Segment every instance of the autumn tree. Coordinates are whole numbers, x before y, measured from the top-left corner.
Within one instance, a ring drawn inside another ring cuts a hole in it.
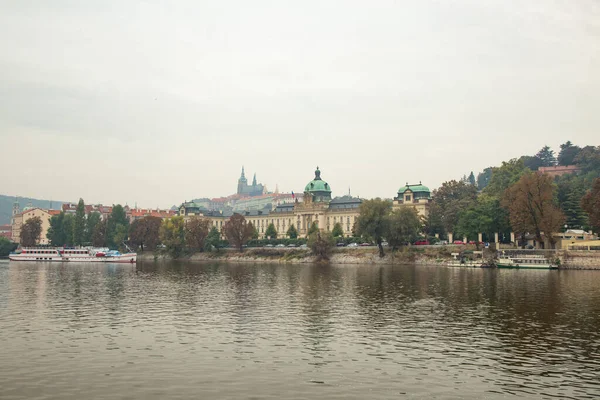
[[[85,205],[84,201],[80,198],[76,209],[75,218],[73,228],[73,244],[77,246],[82,245],[85,239],[85,228],[86,224]]]
[[[377,198],[370,200],[366,200],[360,205],[359,210],[360,215],[357,220],[356,227],[357,234],[360,235],[365,236],[376,242],[379,248],[379,253],[380,257],[384,257],[384,250],[382,244],[387,227],[387,218],[391,210],[391,202]]]
[[[185,230],[185,238],[187,247],[191,250],[196,251],[204,251],[205,241],[209,233],[210,221],[211,220],[199,218],[192,218],[186,223]]]
[[[333,227],[332,231],[332,235],[335,237],[343,237],[343,230],[342,226],[338,221]]]
[[[513,229],[523,237],[527,233],[531,233],[535,235],[537,241],[543,243],[542,233],[545,236],[553,249],[555,244],[553,233],[558,232],[563,224],[565,218],[563,214],[560,210],[554,203],[554,185],[551,177],[545,174],[534,172],[528,172],[522,176],[518,182],[507,190],[501,204],[509,210],[510,222]]]
[[[42,222],[40,217],[34,217],[27,220],[21,227],[20,238],[20,242],[21,246],[26,247],[30,247],[36,245],[40,239],[42,230]]]
[[[328,260],[332,250],[335,244],[335,240],[332,234],[327,232],[321,232],[318,230],[309,235],[307,245],[316,256],[318,260]]]
[[[286,233],[287,236],[291,239],[296,239],[298,236],[298,232],[295,226],[293,224],[291,225],[290,225]]]
[[[230,243],[241,251],[242,251],[244,244],[251,238],[253,233],[253,229],[252,224],[248,223],[244,217],[240,214],[234,213],[229,219],[223,226],[222,230],[224,235]]]
[[[391,212],[387,218],[385,237],[389,245],[394,250],[403,245],[408,243],[412,243],[418,239],[423,227],[422,221],[417,211],[414,207],[405,207]]]
[[[159,232],[159,236],[162,243],[171,256],[175,258],[179,257],[182,253],[185,245],[185,225],[183,217],[179,216],[174,217],[163,220]]]
[[[592,189],[586,193],[581,202],[583,208],[589,217],[589,224],[597,233],[600,232],[600,178],[597,178],[594,182]]]
[[[265,236],[270,238],[271,239],[276,239],[277,237],[277,231],[273,223],[270,223],[267,227],[266,231],[265,232]]]
[[[143,252],[145,249],[154,250],[160,242],[159,232],[162,222],[162,218],[151,216],[147,216],[135,221],[130,225],[129,240],[136,247],[140,247]]]

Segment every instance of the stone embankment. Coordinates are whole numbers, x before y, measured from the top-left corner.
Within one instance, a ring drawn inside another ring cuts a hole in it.
[[[574,251],[560,250],[557,255],[561,261],[561,269],[585,269],[600,270],[600,251]]]

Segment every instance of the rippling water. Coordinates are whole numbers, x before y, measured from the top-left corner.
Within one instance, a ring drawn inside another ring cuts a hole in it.
[[[5,399],[318,399],[374,399],[407,398],[466,399],[521,397],[534,398],[600,398],[600,271],[525,271],[466,269],[419,266],[304,266],[154,263],[137,265],[13,264],[0,262],[0,398]]]

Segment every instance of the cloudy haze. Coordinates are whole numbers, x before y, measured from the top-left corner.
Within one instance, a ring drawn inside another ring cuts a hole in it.
[[[301,191],[318,164],[336,196],[348,191],[363,197],[392,197],[401,185],[421,181],[434,189],[441,183],[524,154],[533,154],[546,143],[555,149],[567,139],[581,145],[600,143],[600,3],[596,0],[315,1],[156,1],[60,0],[46,1],[0,1],[0,136],[3,166],[0,178],[0,193],[69,201],[83,197],[87,202],[126,203],[152,207],[168,206],[197,197],[214,197],[234,193],[242,164],[271,190]]]

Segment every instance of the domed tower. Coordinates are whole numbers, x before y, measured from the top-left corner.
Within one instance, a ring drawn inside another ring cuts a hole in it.
[[[331,189],[328,183],[321,179],[321,172],[318,166],[315,172],[315,178],[306,185],[304,192],[304,202],[325,203],[329,203],[331,200]]]

